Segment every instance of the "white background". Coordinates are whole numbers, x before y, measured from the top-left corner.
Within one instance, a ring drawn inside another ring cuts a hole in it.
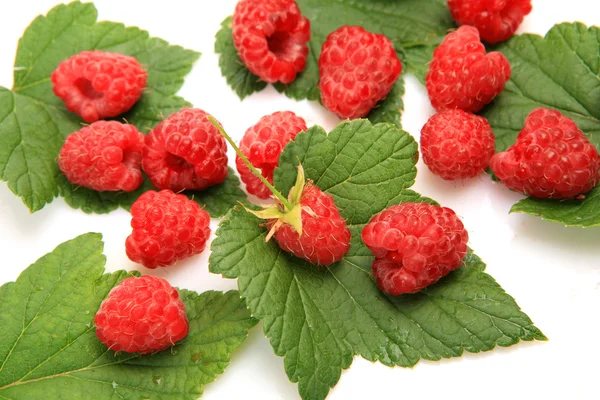
[[[420,161],[415,190],[452,208],[462,217],[470,235],[470,244],[488,265],[487,269],[549,338],[549,342],[522,343],[513,347],[436,362],[421,361],[414,369],[390,368],[357,358],[330,393],[329,400],[358,399],[367,396],[384,396],[388,398],[499,399],[514,398],[597,399],[600,351],[600,229],[567,228],[529,216],[507,213],[520,196],[491,181],[486,175],[465,182],[449,183],[435,177]],[[183,97],[216,116],[237,139],[263,115],[279,110],[291,110],[304,117],[309,125],[320,124],[331,130],[339,120],[316,103],[293,102],[271,88],[240,101],[221,76],[213,49],[214,37],[222,20],[233,12],[235,0],[147,2],[96,0],[100,20],[119,21],[148,30],[152,35],[203,53],[180,92]],[[227,290],[236,288],[236,282],[208,273],[207,262],[209,251],[168,269],[149,271],[130,262],[125,255],[124,242],[130,231],[128,212],[118,210],[108,215],[90,215],[68,208],[60,198],[33,215],[0,181],[0,283],[15,280],[23,269],[62,242],[89,231],[102,233],[106,242],[107,270],[133,269],[167,278],[173,285],[202,292],[210,289]],[[259,324],[236,353],[225,373],[205,388],[205,399],[298,399],[297,385],[289,383],[283,367],[283,360],[275,356]],[[13,62],[19,37],[36,15],[45,13],[57,3],[53,0],[13,1],[4,9],[0,32],[0,86],[12,87]],[[578,20],[590,25],[600,22],[600,7],[596,0],[534,0],[534,9],[519,31],[545,34],[555,23]],[[424,88],[413,78],[408,76],[402,126],[417,138],[421,127],[432,113]],[[213,232],[218,222],[213,220]]]

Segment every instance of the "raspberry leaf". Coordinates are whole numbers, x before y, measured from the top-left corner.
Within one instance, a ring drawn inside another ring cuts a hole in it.
[[[586,194],[584,200],[563,200],[541,199],[529,197],[518,202],[511,208],[510,212],[515,212],[524,213],[540,217],[545,220],[553,222],[561,223],[567,226],[580,227],[587,228],[600,226],[600,212],[598,208],[600,207],[600,187],[597,186]]]
[[[320,99],[318,84],[319,79],[318,60],[322,45],[329,33],[344,25],[359,25],[372,32],[385,34],[392,42],[407,71],[415,73],[423,82],[428,63],[431,59],[434,47],[439,43],[448,30],[454,26],[445,1],[439,0],[411,0],[401,1],[379,0],[375,1],[357,0],[296,0],[302,12],[311,22],[311,39],[309,43],[309,54],[305,70],[290,85],[276,84],[276,89],[297,100],[307,99],[316,101]],[[267,85],[248,71],[239,58],[232,39],[231,17],[222,22],[222,27],[216,36],[215,51],[220,54],[220,67],[227,81],[241,98],[263,89]],[[400,118],[403,107],[401,98],[404,92],[402,78],[401,77],[389,95],[366,117],[374,123],[387,122],[400,126]]]
[[[565,23],[554,26],[544,37],[531,34],[516,36],[498,48],[510,61],[512,68],[512,75],[503,92],[492,104],[483,110],[482,115],[488,119],[496,135],[497,151],[503,151],[515,143],[517,135],[523,127],[527,115],[533,110],[539,107],[556,109],[574,120],[582,131],[586,133],[594,145],[600,146],[600,103],[598,97],[600,90],[598,52],[600,45],[600,29],[596,27],[589,28],[581,23]],[[582,200],[561,201],[529,198],[521,201],[514,206],[511,211],[536,215],[550,221],[559,222],[569,226],[590,227],[600,225],[600,198],[597,187]]]
[[[189,335],[174,348],[149,356],[113,353],[96,338],[93,319],[101,302],[111,289],[123,279],[131,275],[124,271],[108,274],[104,273],[105,258],[102,254],[103,245],[100,234],[85,234],[62,244],[26,269],[15,282],[8,283],[0,287],[0,392],[0,398],[65,398],[124,399],[159,398],[195,399],[202,394],[203,386],[214,380],[223,371],[230,360],[230,355],[245,339],[249,329],[258,322],[250,316],[237,291],[223,293],[210,291],[200,294],[184,290],[179,292],[185,303],[190,325]]]
[[[240,59],[234,45],[232,35],[232,18],[228,16],[221,24],[221,28],[216,35],[215,47],[214,50],[219,55],[219,65],[223,75],[228,83],[241,99],[243,99],[253,93],[261,91],[266,87],[266,83],[257,76],[251,73],[244,65]]]
[[[76,209],[80,209],[86,213],[95,213],[99,214],[108,213],[120,207],[129,211],[132,205],[139,196],[149,190],[157,190],[146,177],[143,184],[135,191],[129,193],[125,192],[99,192],[71,184],[62,174],[57,177],[60,194],[68,205]],[[222,183],[201,191],[186,191],[182,193],[197,202],[214,218],[222,217],[233,206],[246,199],[246,195],[240,187],[240,181],[232,168],[228,168],[229,173],[226,180]]]
[[[183,83],[183,79],[201,54],[172,45],[158,38],[150,38],[146,31],[112,22],[96,22],[97,12],[94,6],[88,3],[73,2],[55,7],[45,16],[38,16],[26,30],[19,42],[15,63],[14,84],[12,91],[0,87],[0,179],[7,182],[9,189],[19,196],[32,212],[37,211],[59,194],[60,172],[56,163],[57,156],[66,136],[81,128],[81,121],[78,116],[67,111],[61,100],[54,95],[51,89],[50,75],[60,62],[81,51],[94,49],[117,52],[135,56],[148,71],[148,81],[147,88],[141,100],[122,118],[135,125],[142,131],[146,132],[165,117],[190,103],[175,95]]]
[[[275,173],[275,186],[285,194],[295,181],[295,165],[301,162],[308,178],[333,197],[352,233],[351,248],[342,261],[328,268],[318,268],[281,250],[275,242],[265,243],[266,230],[256,217],[240,209],[231,209],[217,231],[209,262],[211,272],[238,279],[238,286],[253,316],[263,320],[265,334],[269,339],[276,355],[284,357],[284,366],[291,381],[298,382],[300,395],[306,399],[324,399],[339,379],[342,371],[350,366],[355,355],[390,366],[412,367],[421,359],[432,360],[460,356],[464,351],[477,352],[490,350],[497,346],[510,346],[522,340],[546,340],[544,336],[505,291],[484,271],[485,265],[475,254],[468,254],[462,267],[434,285],[414,295],[388,296],[379,291],[371,274],[372,255],[361,240],[361,230],[372,216],[391,205],[408,201],[431,201],[408,189],[414,183],[417,146],[411,136],[389,125],[371,125],[366,119],[341,123],[328,136],[322,128],[314,127],[296,137],[295,141],[287,145],[280,158],[280,166]]]

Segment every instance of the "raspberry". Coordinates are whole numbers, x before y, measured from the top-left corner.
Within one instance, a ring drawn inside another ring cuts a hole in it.
[[[481,0],[477,1],[469,0],[448,0],[448,4],[453,18],[459,25],[471,25],[477,28],[483,40],[489,43],[498,43],[509,39],[516,31],[526,15],[530,13],[532,9],[531,0]]]
[[[446,109],[460,109],[470,112],[477,112],[485,105],[491,102],[503,89],[511,74],[510,64],[503,54],[496,52],[485,53],[485,48],[479,39],[479,34],[476,28],[469,26],[462,26],[456,31],[447,35],[441,45],[436,48],[426,79],[426,85],[431,102],[434,108],[439,111]]]
[[[94,319],[98,339],[106,345],[110,350],[145,354],[152,353],[167,349],[187,336],[189,327],[184,304],[179,296],[178,291],[165,280],[154,276],[128,277],[110,291],[107,297],[102,303]]]
[[[142,153],[142,166],[154,186],[160,189],[170,189],[177,192],[185,189],[194,190],[201,190],[224,181],[228,173],[227,166],[226,144],[216,128],[207,120],[208,114],[203,110],[185,108],[173,114],[156,126],[145,138],[145,146]]]
[[[447,208],[423,203],[405,203],[398,205],[394,205],[374,216],[362,230],[362,239],[375,256],[372,268],[378,287],[383,291],[392,295],[416,292],[434,283],[460,266],[467,252],[468,234],[460,220],[452,210]]]
[[[312,263],[325,266],[340,261],[349,249],[351,234],[344,220],[341,216],[331,196],[322,192],[318,187],[308,183],[302,192],[300,204],[302,208],[301,216],[302,234],[298,233],[291,224],[283,224],[275,229],[274,238],[282,249],[291,253],[300,258],[306,259]],[[271,228],[277,223],[270,219],[268,224]]]
[[[124,124],[114,121],[98,121],[71,134],[67,138],[59,153],[58,162],[59,167],[68,180],[74,184],[82,186],[99,191],[132,191],[139,187],[143,180],[140,168],[141,164],[141,153],[144,141],[143,135],[132,125]]]
[[[431,117],[422,129],[420,143],[424,162],[434,174],[448,180],[471,178],[479,174],[487,168],[491,159],[495,152],[495,138],[490,125],[485,118],[460,110],[445,110]]]
[[[307,130],[305,120],[289,111],[284,112],[278,112],[262,117],[259,122],[247,130],[240,143],[240,150],[249,160],[255,168],[259,169],[264,177],[272,184],[274,170],[278,165],[280,153],[288,142],[292,141],[298,133]],[[236,161],[237,169],[249,193],[263,199],[271,197],[272,193],[250,170],[238,155]]]
[[[202,252],[210,235],[210,215],[195,202],[180,194],[175,194],[170,190],[163,190],[159,192],[149,190],[139,197],[131,207],[132,218],[131,223],[133,230],[131,235],[126,240],[126,253],[131,260],[151,269],[173,265],[177,261]]]
[[[129,110],[141,97],[147,81],[147,74],[136,59],[122,54],[98,51],[84,51],[60,63],[51,75],[54,93],[63,100],[68,110],[77,114],[87,122],[92,122],[102,119],[119,115]]]
[[[507,187],[533,197],[563,199],[573,198],[592,189],[600,180],[600,159],[597,149],[571,119],[562,115],[559,111],[542,108],[538,108],[527,116],[524,128],[519,134],[515,144],[505,152],[498,153],[491,159],[491,168],[495,174]]]
[[[329,34],[323,45],[319,59],[320,87],[322,101],[324,106],[342,118],[354,119],[366,116],[376,103],[386,97],[403,69],[390,40],[380,34],[373,34],[357,26],[344,26]]]
[[[264,81],[270,83],[281,82],[285,84],[291,83],[299,72],[305,69],[308,50],[307,43],[310,39],[310,22],[303,16],[294,0],[242,0],[237,3],[233,17],[233,38],[234,44],[242,61],[250,71]]]

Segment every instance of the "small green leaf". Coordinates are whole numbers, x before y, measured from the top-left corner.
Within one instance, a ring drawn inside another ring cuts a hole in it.
[[[143,193],[149,190],[156,190],[146,176],[142,185],[135,191],[129,193],[125,192],[100,192],[77,186],[70,182],[61,174],[58,178],[59,193],[72,208],[79,209],[87,213],[108,213],[119,207],[129,210],[137,198]],[[182,193],[198,203],[214,218],[222,217],[229,209],[247,198],[240,186],[240,181],[232,168],[228,168],[228,174],[226,180],[222,183],[201,191],[186,191]]]
[[[258,322],[250,316],[238,292],[206,292],[200,295],[182,289],[180,294],[185,303],[191,330],[187,337],[173,348],[153,355],[117,354],[107,349],[96,337],[93,318],[102,301],[111,289],[123,279],[131,275],[123,271],[103,275],[105,258],[102,254],[103,245],[100,234],[85,234],[62,244],[25,270],[15,282],[7,283],[0,288],[0,398],[62,398],[127,399],[136,400],[142,398],[165,399],[195,399],[202,394],[203,387],[223,372],[230,360],[230,355],[246,339],[248,330]]]
[[[401,128],[401,116],[404,106],[402,98],[404,94],[404,80],[403,76],[400,76],[395,83],[390,92],[385,99],[381,101],[372,109],[367,118],[374,124],[383,123],[390,123],[394,125],[398,128]]]
[[[239,58],[237,51],[234,46],[232,35],[232,18],[228,16],[221,24],[221,28],[216,35],[215,47],[214,50],[219,55],[219,65],[223,74],[226,78],[227,83],[231,86],[241,99],[255,92],[261,91],[266,87],[266,83],[247,69]]]
[[[584,200],[565,200],[543,199],[529,197],[518,202],[511,208],[511,212],[518,212],[538,216],[545,220],[554,222],[561,223],[567,226],[588,228],[600,226],[600,187],[597,186],[586,194]]]
[[[498,48],[510,61],[512,68],[512,75],[504,91],[493,103],[483,110],[482,115],[488,119],[496,136],[496,146],[498,151],[504,151],[514,143],[518,134],[523,127],[527,115],[537,107],[555,108],[574,120],[595,146],[600,146],[600,64],[598,57],[600,46],[600,30],[596,27],[589,28],[580,23],[565,23],[554,26],[545,37],[529,34],[514,37],[508,42]],[[564,223],[565,225],[587,227],[599,225],[600,219],[600,196],[596,196],[597,188],[593,192],[588,193],[584,201],[567,201],[528,199],[521,201],[513,207],[512,211],[537,215],[547,220]]]
[[[50,75],[60,62],[81,51],[93,49],[123,53],[136,57],[148,72],[147,88],[141,100],[128,112],[121,117],[146,132],[171,113],[191,104],[175,95],[183,83],[183,79],[201,54],[172,45],[158,38],[150,38],[146,31],[112,22],[96,22],[97,12],[93,4],[74,2],[67,5],[60,5],[52,9],[47,16],[39,16],[31,24],[20,39],[16,57],[13,91],[0,88],[0,179],[6,181],[10,190],[20,197],[32,212],[37,211],[59,194],[60,174],[56,161],[57,156],[66,136],[80,128],[82,122],[78,116],[67,111],[60,99],[53,94]]]
[[[412,367],[421,359],[432,360],[460,356],[464,351],[477,352],[490,350],[497,346],[510,346],[522,340],[546,340],[544,336],[505,291],[484,271],[485,265],[476,255],[468,254],[462,267],[432,286],[414,295],[388,296],[379,291],[371,274],[372,254],[361,240],[361,231],[372,215],[394,204],[410,201],[431,201],[408,189],[414,181],[417,146],[409,135],[390,125],[371,125],[366,119],[342,123],[327,136],[321,127],[314,127],[296,137],[295,141],[286,146],[275,174],[275,185],[284,193],[293,185],[296,174],[294,164],[300,160],[308,178],[333,197],[352,233],[351,248],[342,261],[328,268],[318,268],[281,250],[274,241],[265,242],[266,230],[258,219],[249,213],[235,208],[229,212],[217,231],[209,262],[211,272],[238,279],[238,286],[253,315],[263,321],[264,331],[277,355],[284,357],[284,366],[290,380],[299,383],[299,392],[304,399],[324,399],[339,379],[342,370],[349,367],[355,355],[390,366]]]
[[[321,47],[328,34],[344,25],[359,25],[372,32],[385,34],[393,43],[408,70],[423,78],[426,65],[430,60],[433,48],[454,25],[444,0],[406,0],[402,1],[386,0],[297,0],[302,12],[311,22],[311,39],[309,43],[309,54],[305,70],[290,85],[276,84],[277,90],[296,100],[308,99],[318,101],[320,97],[318,86],[319,77],[318,62]],[[221,54],[220,61],[221,70],[227,81],[241,98],[264,88],[265,84],[247,70],[237,55],[231,36],[231,17],[222,22],[222,29],[218,32],[215,47],[216,51]],[[400,126],[399,120],[402,109],[403,82],[398,82],[386,99],[379,103],[368,117],[373,123],[388,122]]]
[[[402,46],[397,46],[396,49],[404,63],[407,72],[416,76],[424,86],[426,75],[429,70],[429,65],[433,57],[433,53],[435,49],[443,40],[445,36],[432,36],[425,41],[416,41],[412,43],[406,43]]]

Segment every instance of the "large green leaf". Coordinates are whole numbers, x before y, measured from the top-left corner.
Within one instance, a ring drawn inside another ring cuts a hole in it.
[[[123,118],[145,132],[171,113],[190,104],[175,94],[183,83],[183,79],[199,56],[199,53],[170,45],[162,39],[150,38],[146,31],[112,22],[96,22],[97,12],[94,6],[88,3],[73,2],[67,5],[58,5],[46,15],[37,17],[26,30],[19,42],[15,64],[14,85],[11,91],[0,87],[0,179],[6,181],[10,190],[20,197],[31,211],[37,211],[59,194],[60,173],[55,160],[66,136],[80,128],[82,121],[75,115],[66,110],[61,100],[53,95],[50,75],[60,62],[81,51],[94,49],[122,53],[136,57],[148,72],[147,88],[141,99]]]
[[[274,241],[265,243],[266,231],[258,219],[245,211],[235,209],[230,211],[218,229],[209,262],[211,272],[238,279],[238,286],[254,317],[261,318],[276,355],[283,356],[286,372],[291,380],[299,383],[300,394],[306,399],[323,399],[339,379],[342,370],[349,367],[355,354],[386,365],[413,366],[421,359],[433,360],[459,356],[465,351],[477,352],[514,344],[522,340],[546,340],[511,297],[484,271],[485,266],[477,256],[469,254],[462,267],[438,283],[415,295],[388,296],[379,291],[371,274],[372,254],[361,241],[362,228],[374,214],[394,204],[409,201],[428,201],[407,188],[414,182],[417,147],[411,136],[389,125],[372,125],[365,119],[340,124],[327,136],[321,127],[313,127],[286,146],[275,174],[275,184],[283,192],[287,192],[295,180],[295,163],[301,162],[308,177],[335,200],[352,233],[351,248],[342,261],[328,268],[318,268],[281,250]]]
[[[276,84],[276,88],[294,99],[320,100],[318,85],[319,78],[318,59],[322,45],[329,33],[344,25],[359,25],[372,32],[385,34],[392,41],[407,70],[416,74],[420,79],[424,79],[428,62],[431,58],[432,50],[453,25],[446,3],[442,0],[407,0],[401,1],[386,0],[297,0],[302,12],[311,22],[311,39],[309,43],[309,54],[305,70],[289,85]],[[215,48],[220,55],[220,67],[227,81],[238,94],[242,98],[265,87],[265,83],[246,69],[236,53],[231,36],[231,17],[222,22],[222,29],[217,33]],[[388,122],[400,126],[399,122],[402,109],[401,97],[403,93],[401,77],[396,87],[378,106],[368,117],[373,123]],[[388,110],[382,112],[379,108]]]
[[[173,348],[153,355],[117,354],[107,349],[96,337],[93,318],[103,299],[118,282],[130,275],[123,271],[103,275],[105,258],[102,254],[103,245],[100,234],[85,234],[62,244],[26,269],[15,282],[8,283],[0,287],[0,399],[57,399],[61,398],[126,399],[195,399],[202,394],[203,386],[214,380],[228,365],[231,353],[246,339],[248,330],[258,322],[250,316],[238,292],[206,292],[200,295],[184,290],[180,292],[185,303],[191,330],[187,337]]]
[[[553,27],[544,38],[530,34],[513,37],[510,41],[499,47],[511,63],[512,75],[503,93],[481,113],[489,120],[496,136],[497,150],[504,151],[513,144],[529,113],[539,107],[553,108],[572,118],[596,146],[600,145],[600,60],[598,56],[600,49],[600,30],[596,27],[589,28],[580,23],[565,23]],[[600,197],[596,195],[597,188],[582,201],[562,201],[527,198],[514,206],[512,210],[540,216],[545,219],[570,225],[587,227],[600,225]]]

